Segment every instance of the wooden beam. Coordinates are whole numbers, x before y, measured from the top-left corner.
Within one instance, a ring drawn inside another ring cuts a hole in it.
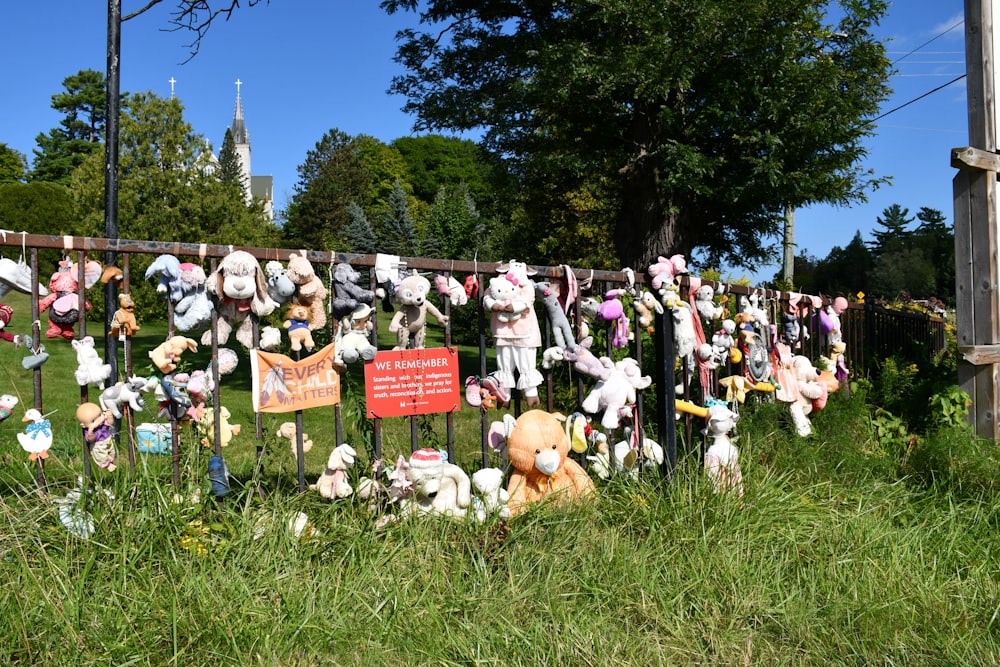
[[[962,170],[983,171],[1000,172],[1000,154],[971,147],[952,148],[951,159],[951,167]]]
[[[994,364],[1000,363],[1000,344],[982,345],[959,346],[958,351],[962,356],[963,360],[973,365],[978,366]]]

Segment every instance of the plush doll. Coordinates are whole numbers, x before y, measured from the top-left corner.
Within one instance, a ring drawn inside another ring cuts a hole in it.
[[[144,409],[145,403],[142,393],[153,390],[155,379],[148,379],[132,375],[127,381],[120,381],[104,390],[99,396],[99,404],[103,411],[109,412],[117,419],[121,419],[124,413],[123,408],[127,405],[135,412],[140,412]]]
[[[651,334],[653,330],[654,313],[663,314],[664,310],[662,305],[652,293],[646,290],[641,290],[635,299],[634,306],[638,315],[637,317],[639,325]]]
[[[142,328],[138,324],[134,312],[135,304],[130,294],[126,293],[119,293],[118,298],[120,307],[113,315],[111,326],[108,332],[108,336],[115,337],[122,335],[129,337]]]
[[[596,414],[603,409],[602,426],[607,429],[619,428],[619,414],[624,408],[635,405],[637,398],[636,391],[649,387],[652,381],[651,377],[642,375],[638,362],[629,356],[615,363],[607,379],[598,381],[581,405],[585,413]]]
[[[18,433],[17,438],[23,449],[29,453],[29,460],[34,461],[39,458],[45,460],[48,456],[48,450],[52,447],[53,437],[50,421],[43,416],[37,409],[31,408],[26,411],[21,421],[27,423],[24,433]]]
[[[717,305],[714,300],[715,294],[715,289],[710,285],[705,284],[697,288],[695,295],[695,303],[696,309],[705,324],[710,325],[716,320],[722,317],[724,310],[723,305]]]
[[[271,260],[266,263],[264,270],[266,277],[266,288],[269,298],[279,306],[284,305],[290,301],[295,294],[296,286],[288,276],[288,271],[279,261]]]
[[[829,368],[834,374],[835,378],[840,386],[844,388],[846,396],[850,396],[849,370],[846,364],[845,351],[846,353],[846,344],[842,341],[838,341],[830,345],[830,355],[828,359],[829,364]]]
[[[202,267],[196,264],[184,262],[179,264],[180,270],[178,283],[180,288],[181,298],[175,302],[173,323],[178,331],[194,331],[203,329],[211,325],[213,305],[207,291],[207,277]]]
[[[537,272],[521,261],[511,260],[507,263],[499,265],[496,269],[518,288],[513,303],[507,305],[493,299],[487,294],[483,300],[484,307],[491,312],[491,329],[495,343],[499,379],[505,387],[520,389],[523,393],[529,408],[539,405],[538,386],[545,380],[536,367],[537,350],[542,343],[540,330],[534,308],[535,293],[530,276]],[[504,321],[502,315],[517,311],[521,315],[515,320]]]
[[[513,322],[520,318],[522,312],[527,309],[527,304],[514,299],[518,295],[517,286],[505,276],[490,277],[488,289],[489,308],[494,311],[496,319],[500,322],[505,323]]]
[[[93,337],[87,336],[79,340],[72,340],[72,346],[76,350],[78,365],[75,375],[77,381],[80,386],[84,386],[88,384],[97,384],[99,388],[103,390],[105,381],[109,378],[112,370],[110,364],[105,364],[96,350]]]
[[[362,304],[371,306],[374,302],[375,294],[372,290],[364,289],[357,284],[361,277],[360,273],[349,264],[345,262],[340,262],[333,267],[333,298],[331,304],[331,312],[337,320],[348,316]]]
[[[10,333],[5,329],[12,319],[13,313],[13,309],[7,304],[0,303],[0,339],[17,344],[20,344],[21,341],[19,337]]]
[[[197,341],[183,336],[173,336],[162,343],[148,353],[151,360],[161,373],[172,373],[177,367],[177,363],[180,359],[181,355],[184,351],[197,351],[198,347]]]
[[[281,343],[281,334],[279,328],[271,326],[265,326],[260,330],[259,343],[259,348],[268,351],[276,349]]]
[[[407,476],[409,462],[400,454],[393,469],[387,469],[379,458],[372,465],[373,477],[361,477],[358,482],[357,491],[360,498],[366,501],[368,510],[373,513],[384,513],[391,505],[399,503],[413,495],[413,486]],[[393,514],[383,514],[376,527],[381,527],[397,519]],[[378,479],[384,474],[388,485]]]
[[[483,468],[472,474],[472,484],[478,493],[472,500],[472,505],[477,521],[484,522],[495,516],[501,519],[506,519],[510,517],[510,510],[507,504],[509,500],[509,495],[506,489],[502,488],[503,472],[500,468]]]
[[[59,268],[50,278],[48,296],[38,302],[38,312],[48,309],[49,313],[48,319],[49,325],[46,334],[47,339],[61,337],[71,340],[76,337],[74,326],[79,321],[80,313],[80,304],[78,288],[77,270],[72,262],[64,260],[59,262]],[[91,307],[90,301],[84,300],[84,309],[88,311]]]
[[[345,363],[354,363],[359,360],[370,361],[374,359],[377,353],[377,347],[371,343],[370,336],[374,326],[371,320],[374,310],[370,305],[361,304],[347,317],[343,318],[340,325],[340,337],[337,342],[336,355]]]
[[[426,316],[429,311],[441,325],[446,325],[448,320],[427,297],[431,287],[428,279],[415,273],[404,278],[396,289],[395,298],[400,307],[389,324],[388,331],[397,335],[397,344],[393,350],[416,349],[423,349],[426,335]]]
[[[289,421],[281,424],[276,433],[277,437],[289,440],[291,454],[293,458],[297,458],[297,442],[298,438],[297,429],[295,422]],[[302,439],[303,443],[302,447],[303,453],[309,452],[313,446],[313,442],[305,432],[302,432]]]
[[[695,328],[696,315],[692,311],[690,306],[679,298],[675,298],[675,292],[667,289],[665,293],[664,305],[670,312],[673,324],[674,351],[681,361],[682,373],[690,380],[693,375],[695,364],[694,354],[697,348],[697,336]],[[682,394],[684,390],[684,383],[680,382],[675,389],[676,393]]]
[[[598,318],[604,321],[613,323],[612,338],[612,345],[618,349],[626,347],[632,335],[629,329],[629,320],[625,313],[620,297],[626,292],[622,289],[612,289],[605,293],[605,299],[598,306],[597,314]]]
[[[610,376],[613,366],[612,360],[605,356],[597,357],[590,351],[593,341],[593,337],[586,337],[574,349],[563,352],[563,358],[570,363],[577,372],[597,380],[607,380]]]
[[[575,349],[576,343],[572,328],[564,311],[559,299],[559,287],[544,281],[534,283],[535,296],[544,306],[550,330],[556,347],[563,349]]]
[[[799,394],[794,401],[790,403],[790,411],[797,435],[805,438],[813,433],[809,416],[814,410],[814,401],[822,400],[826,393],[826,387],[818,381],[819,373],[807,357],[800,355],[796,355],[792,363],[797,376],[797,385]]]
[[[446,276],[439,274],[435,276],[435,285],[442,296],[447,296],[452,306],[461,306],[467,303],[470,295],[466,291],[462,284],[453,276]]]
[[[328,295],[328,291],[323,281],[317,276],[311,264],[303,251],[302,255],[291,253],[287,264],[287,276],[296,287],[295,300],[307,307],[310,312],[310,330],[318,330],[326,326],[327,320],[325,301]]]
[[[187,373],[181,373],[177,374],[167,373],[160,378],[159,385],[156,389],[156,396],[160,406],[159,416],[174,420],[181,420],[190,417],[189,411],[192,406],[192,401],[186,389]]]
[[[658,290],[676,281],[677,276],[688,272],[684,255],[676,254],[667,259],[659,255],[657,262],[647,268],[648,275],[652,276],[651,283],[652,288]]]
[[[311,351],[316,347],[311,334],[309,318],[311,311],[304,305],[294,302],[288,308],[282,327],[286,329],[289,337],[292,351],[300,351],[304,346],[307,351]]]
[[[347,479],[347,471],[355,462],[357,453],[350,445],[343,443],[335,448],[329,456],[326,468],[318,479],[316,484],[309,487],[317,490],[322,497],[332,500],[340,498],[346,498],[353,494],[354,490]]]
[[[720,402],[709,408],[706,433],[711,442],[704,455],[704,467],[709,479],[713,482],[715,493],[723,493],[733,490],[739,496],[743,496],[742,476],[738,460],[739,454],[730,437],[730,433],[738,421],[738,415]]]
[[[110,413],[102,410],[97,404],[86,402],[77,407],[76,417],[84,431],[84,440],[89,445],[91,457],[95,464],[110,471],[114,471],[116,467],[117,452],[112,431],[113,418]]]
[[[508,484],[509,505],[511,516],[521,512],[530,504],[551,496],[561,500],[573,499],[589,495],[594,491],[593,482],[582,467],[569,457],[570,443],[562,424],[553,414],[536,409],[521,414],[507,439],[507,448],[509,460],[514,469]]]
[[[831,301],[822,311],[819,311],[820,330],[827,338],[827,343],[832,344],[843,340],[840,315],[848,308],[848,301],[842,296],[838,296]]]
[[[254,256],[245,251],[237,250],[228,254],[219,264],[207,282],[206,289],[215,299],[215,307],[219,315],[218,322],[218,343],[227,343],[230,334],[235,327],[237,340],[249,349],[253,343],[253,324],[251,314],[262,317],[271,313],[275,306],[267,295],[263,272]],[[211,343],[211,331],[206,331],[200,341],[206,345]],[[321,302],[318,310],[323,311]]]
[[[471,483],[465,472],[456,465],[446,462],[441,452],[426,447],[413,452],[410,457],[407,477],[412,484],[413,495],[403,501],[403,514],[437,514],[459,518],[465,516],[471,504]]]
[[[8,394],[0,395],[0,423],[10,418],[14,409],[19,402],[18,397]]]
[[[232,424],[228,421],[231,417],[230,411],[224,406],[219,406],[220,439],[219,443],[221,447],[227,447],[232,440],[233,436],[238,435],[241,430],[241,425],[236,424]],[[203,417],[197,422],[198,430],[202,434],[201,443],[207,447],[212,447],[215,443],[215,409],[204,410]]]

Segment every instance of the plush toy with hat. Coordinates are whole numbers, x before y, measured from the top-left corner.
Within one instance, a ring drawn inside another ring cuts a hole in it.
[[[484,308],[491,312],[491,328],[496,346],[497,374],[504,387],[521,389],[530,408],[539,405],[538,386],[545,380],[536,367],[537,350],[542,344],[541,334],[534,308],[535,294],[531,276],[537,273],[534,269],[517,260],[498,265],[497,272],[504,275],[508,281],[516,285],[517,290],[511,303],[506,304],[493,298],[488,294],[483,299]],[[519,312],[517,319],[510,320],[507,315]]]
[[[374,359],[377,353],[377,347],[372,344],[370,337],[374,327],[371,319],[374,314],[374,309],[369,304],[361,304],[348,316],[342,319],[340,325],[340,337],[336,345],[336,356],[345,363],[354,363],[359,360],[370,361]]]
[[[403,514],[436,514],[460,518],[465,516],[471,505],[471,482],[465,472],[458,466],[447,462],[441,452],[430,448],[422,448],[411,454],[406,475],[412,485],[413,495],[403,501]]]
[[[309,329],[315,331],[326,326],[327,318],[325,301],[328,295],[328,291],[322,279],[317,276],[313,267],[303,250],[301,254],[291,253],[287,265],[287,276],[296,287],[294,299],[308,308],[310,312],[309,323]]]
[[[430,281],[425,277],[414,273],[403,278],[396,289],[395,298],[399,308],[389,324],[388,331],[397,335],[397,344],[393,349],[398,350],[423,348],[426,336],[427,313],[431,314],[443,325],[447,325],[448,317],[444,315],[427,298],[431,288]]]
[[[547,412],[535,409],[524,412],[517,419],[507,439],[508,458],[514,469],[508,484],[510,514],[515,515],[531,504],[553,496],[558,500],[568,500],[590,495],[594,490],[594,485],[586,471],[575,461],[569,457],[570,442],[562,424],[556,416]]]

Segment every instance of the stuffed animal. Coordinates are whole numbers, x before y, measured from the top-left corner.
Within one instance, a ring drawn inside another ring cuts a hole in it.
[[[846,396],[850,396],[849,370],[846,364],[845,351],[846,353],[846,344],[842,340],[833,343],[830,347],[830,355],[828,358],[829,368],[834,374],[839,386],[844,388]]]
[[[614,364],[607,379],[598,381],[580,407],[586,412],[594,415],[603,409],[602,425],[607,429],[619,428],[619,414],[624,408],[635,405],[637,398],[637,391],[649,387],[652,381],[652,377],[642,375],[638,362],[634,358],[627,357]]]
[[[541,301],[545,309],[549,327],[556,347],[563,349],[575,349],[576,343],[572,328],[560,302],[558,287],[544,281],[534,283],[535,297]]]
[[[406,474],[412,485],[413,495],[403,501],[402,508],[404,514],[436,514],[459,518],[465,516],[471,504],[471,482],[465,472],[456,465],[446,462],[441,452],[427,447],[413,452],[409,459],[409,466]]]
[[[311,334],[309,318],[311,311],[305,306],[294,301],[287,310],[283,326],[287,331],[292,351],[300,351],[304,346],[307,351],[311,351],[316,347]]]
[[[155,385],[145,378],[133,376],[126,381],[120,381],[104,390],[99,396],[99,403],[102,410],[109,412],[117,419],[121,419],[124,413],[123,408],[126,404],[135,412],[140,412],[144,409],[145,403],[141,393],[152,390]]]
[[[218,313],[218,343],[226,343],[232,331],[236,328],[236,339],[249,349],[253,343],[253,324],[251,314],[262,317],[271,313],[276,305],[267,295],[263,272],[254,256],[245,251],[237,250],[228,254],[219,264],[207,282],[206,289],[215,299],[215,308]],[[206,345],[211,343],[211,331],[206,331],[200,341]]]
[[[715,289],[710,285],[704,284],[697,288],[695,295],[695,306],[698,313],[702,320],[706,324],[710,325],[716,320],[722,317],[724,310],[724,306],[716,304],[714,300],[715,294]]]
[[[160,406],[159,416],[174,420],[182,420],[191,416],[189,411],[192,406],[192,401],[186,389],[186,383],[189,376],[185,373],[174,374],[166,373],[160,378],[159,385],[156,389],[156,396]]]
[[[448,319],[427,298],[430,288],[430,281],[423,276],[412,274],[404,278],[396,289],[395,298],[400,307],[389,324],[388,331],[397,335],[397,344],[393,350],[418,349],[423,349],[426,335],[426,316],[429,311],[441,325],[447,325]]]
[[[49,310],[48,318],[49,324],[46,334],[47,339],[61,337],[71,340],[76,336],[74,328],[80,317],[80,303],[78,288],[77,270],[72,262],[64,260],[59,262],[59,268],[52,275],[49,282],[49,294],[37,304],[39,312]],[[91,307],[90,301],[84,300],[83,308],[88,311]]]
[[[338,320],[348,316],[362,304],[371,306],[374,302],[375,294],[372,290],[364,289],[357,284],[361,277],[360,273],[349,264],[345,262],[340,262],[333,266],[333,298],[331,304],[331,311],[334,317]]]
[[[354,363],[359,360],[370,361],[374,359],[377,353],[377,347],[371,343],[370,336],[374,326],[371,320],[374,310],[370,305],[361,304],[347,317],[342,319],[340,325],[340,337],[337,342],[336,355],[345,363]]]
[[[507,439],[507,448],[509,460],[514,469],[508,484],[509,506],[512,517],[524,510],[530,504],[552,496],[559,500],[568,500],[590,495],[594,490],[593,482],[582,467],[568,456],[570,443],[562,424],[553,414],[536,409],[524,412],[518,418]]]
[[[108,336],[115,337],[122,335],[126,337],[130,337],[142,328],[138,324],[134,312],[135,304],[130,294],[121,292],[118,296],[120,307],[114,314],[112,319],[111,326],[108,332]]]
[[[537,350],[542,343],[540,330],[534,308],[535,294],[530,276],[538,273],[523,262],[512,260],[497,267],[497,272],[505,275],[508,281],[516,285],[517,292],[511,305],[493,299],[488,293],[483,300],[484,307],[491,312],[491,329],[496,347],[496,359],[499,379],[505,387],[520,389],[523,393],[529,408],[539,405],[538,386],[545,380],[536,367]],[[520,315],[516,320],[502,319],[504,315],[517,311]]]
[[[328,291],[322,280],[317,276],[313,267],[304,253],[302,254],[291,253],[287,265],[287,276],[296,287],[295,300],[309,309],[310,313],[309,322],[309,328],[314,331],[326,327],[327,319],[325,301],[328,295]]]
[[[276,349],[281,343],[281,334],[279,328],[271,326],[265,326],[260,330],[259,343],[259,348],[268,351]]]
[[[613,460],[613,469],[627,477],[633,479],[638,478],[640,470],[640,462],[639,451],[637,442],[633,442],[633,436],[631,427],[625,427],[625,440],[617,442],[608,452],[606,445],[604,445],[609,465]],[[663,465],[664,458],[664,451],[662,446],[656,441],[650,438],[643,438],[641,468],[652,471]],[[599,464],[591,467],[596,471],[600,469]]]
[[[0,423],[9,419],[12,414],[14,409],[19,402],[19,398],[9,394],[0,395]]]
[[[528,308],[527,304],[514,300],[518,293],[516,285],[505,276],[490,277],[488,289],[488,308],[494,312],[494,316],[499,322],[506,323],[513,322],[520,318],[522,312]]]
[[[31,408],[26,411],[22,419],[27,424],[24,433],[17,433],[18,441],[24,450],[29,453],[29,460],[46,459],[53,440],[53,436],[50,421],[43,416],[37,409]]]
[[[613,323],[612,334],[612,344],[617,349],[627,346],[632,334],[629,328],[629,319],[625,314],[624,306],[619,298],[625,294],[625,290],[619,288],[610,290],[605,293],[605,298],[598,306],[597,314],[599,319]]]
[[[176,328],[181,331],[195,331],[210,326],[214,307],[207,291],[207,277],[202,267],[196,264],[184,262],[179,264],[180,270],[178,283],[180,288],[181,298],[175,302],[173,321]]]
[[[156,291],[164,296],[175,304],[182,299],[184,295],[183,287],[180,281],[181,268],[179,259],[171,254],[160,254],[145,271],[145,279],[148,280],[155,277],[157,280]]]
[[[662,305],[651,292],[645,290],[641,290],[635,299],[634,306],[637,313],[637,320],[640,326],[647,330],[648,333],[652,333],[654,317],[654,313],[663,314],[664,310]]]
[[[95,464],[102,468],[112,471],[116,469],[115,463],[117,456],[112,429],[113,420],[112,415],[93,403],[85,402],[76,409],[76,417],[84,431],[84,440],[89,445],[91,457]]]
[[[264,269],[266,277],[266,286],[268,297],[278,305],[283,305],[291,301],[295,293],[296,286],[288,276],[287,270],[279,261],[271,260],[266,263]]]
[[[613,366],[612,360],[607,356],[597,357],[590,351],[593,341],[593,337],[586,337],[572,350],[563,351],[563,358],[571,363],[576,371],[597,380],[607,380],[610,376]]]
[[[797,435],[805,438],[813,433],[809,416],[815,409],[814,402],[823,399],[827,391],[825,385],[818,381],[819,373],[807,356],[795,355],[792,364],[797,377],[798,387],[798,396],[789,406],[793,422]]]
[[[84,386],[88,384],[96,384],[100,389],[104,389],[104,384],[111,374],[111,365],[104,363],[95,348],[95,342],[92,336],[87,336],[79,340],[72,340],[72,346],[76,350],[78,365],[75,375],[77,381],[80,386]]]
[[[281,423],[276,433],[277,437],[289,440],[291,454],[293,458],[297,458],[297,442],[298,436],[295,422],[290,421]],[[305,432],[302,432],[302,439],[303,443],[302,447],[303,453],[309,452],[313,446],[313,442]]]
[[[350,445],[343,443],[335,448],[330,454],[326,468],[318,479],[316,484],[309,487],[317,490],[322,497],[333,500],[339,498],[346,498],[353,494],[354,490],[347,479],[347,470],[354,464],[357,453]]]
[[[12,319],[13,313],[13,309],[7,304],[0,303],[0,339],[17,344],[20,344],[21,341],[19,337],[10,333],[5,329]]]
[[[676,254],[667,259],[659,255],[657,262],[647,268],[647,273],[652,276],[651,283],[652,288],[658,290],[668,285],[675,282],[677,276],[688,272],[684,255]]]
[[[190,351],[195,352],[198,348],[198,343],[193,339],[178,335],[169,338],[148,353],[151,360],[161,373],[172,373],[177,367],[177,363],[180,359],[181,355],[184,351]]]
[[[733,490],[739,496],[743,496],[742,476],[738,460],[739,455],[730,438],[730,433],[738,421],[738,415],[723,404],[719,403],[709,408],[706,433],[711,442],[704,455],[704,467],[709,479],[713,482],[715,493],[723,493]]]
[[[230,423],[231,413],[225,406],[219,406],[219,415],[220,435],[219,446],[227,447],[234,436],[239,434],[241,430],[241,425]],[[215,409],[204,410],[202,418],[197,422],[198,430],[202,435],[201,442],[205,447],[212,447],[215,443]]]
[[[507,504],[509,500],[509,495],[506,489],[502,488],[503,472],[500,468],[484,468],[474,472],[471,479],[473,485],[478,493],[472,500],[472,506],[477,520],[483,522],[495,516],[501,519],[506,519],[510,517],[510,510]]]
[[[466,291],[462,284],[453,276],[446,276],[439,274],[435,276],[435,285],[442,296],[447,296],[452,306],[461,306],[467,303],[470,295]]]
[[[840,316],[848,307],[848,301],[842,296],[838,296],[831,301],[819,314],[821,332],[826,335],[828,344],[831,344],[842,341],[843,337],[841,327],[841,321]]]

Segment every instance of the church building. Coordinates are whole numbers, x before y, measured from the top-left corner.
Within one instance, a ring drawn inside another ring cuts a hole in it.
[[[273,176],[258,176],[252,175],[251,162],[251,148],[249,132],[246,125],[243,111],[240,88],[243,82],[237,78],[237,93],[234,117],[230,128],[236,152],[240,161],[242,172],[242,182],[247,185],[246,195],[248,205],[255,199],[263,201],[266,214],[272,221],[274,217],[273,206]]]

